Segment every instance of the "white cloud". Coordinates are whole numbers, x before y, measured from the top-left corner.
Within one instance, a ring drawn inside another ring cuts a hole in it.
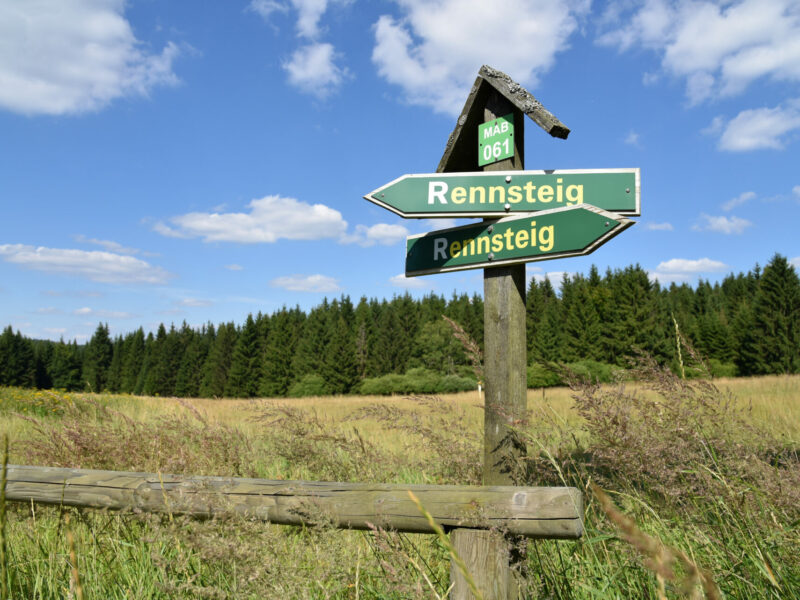
[[[733,152],[766,149],[783,149],[790,140],[789,135],[800,128],[800,99],[793,99],[777,107],[744,110],[726,124],[719,116],[705,132],[714,134],[721,132],[718,144],[719,149]]]
[[[434,218],[432,219],[426,219],[419,221],[423,232],[433,231],[451,228],[458,226],[459,224],[455,218]],[[465,224],[462,219],[461,224]]]
[[[157,85],[175,85],[178,80],[172,69],[172,63],[181,51],[170,41],[160,54],[147,54],[143,45],[134,35],[129,22],[124,17],[125,2],[121,0],[39,0],[35,1],[0,2],[0,107],[27,115],[45,114],[56,115],[81,113],[101,109],[117,98],[129,96],[145,96]]]
[[[655,270],[649,272],[650,279],[657,281],[662,284],[688,282],[691,278],[703,273],[714,273],[723,271],[729,268],[725,263],[707,258],[695,259],[679,259],[675,258],[660,263]]]
[[[301,91],[323,99],[327,97],[338,89],[349,74],[347,68],[338,66],[335,62],[339,57],[330,43],[313,43],[301,47],[294,52],[289,60],[283,63],[283,68],[288,74],[289,83]]]
[[[327,276],[319,274],[311,275],[294,275],[279,277],[271,281],[272,286],[286,289],[290,291],[307,292],[336,292],[341,290],[337,279]]]
[[[639,148],[640,146],[640,136],[637,132],[631,131],[626,137],[624,141],[625,144],[633,146]]]
[[[264,20],[268,21],[273,13],[285,13],[288,11],[288,7],[283,3],[276,0],[252,0],[248,6],[248,9],[260,15]]]
[[[356,243],[364,247],[368,247],[377,244],[389,246],[404,241],[409,234],[408,229],[401,225],[380,223],[369,227],[364,225],[357,225],[355,229],[355,234],[342,237],[342,243]]]
[[[228,264],[230,265],[225,265],[224,269],[225,268],[232,271],[242,271],[243,269],[244,268],[240,265],[236,264]]]
[[[320,25],[321,18],[327,10],[330,4],[348,4],[351,0],[335,0],[331,2],[327,0],[291,0],[287,3],[276,0],[252,0],[248,8],[261,16],[265,21],[269,22],[271,17],[275,13],[288,13],[290,6],[294,9],[297,17],[296,27],[298,36],[304,38],[312,40],[317,38],[322,32]]]
[[[139,283],[158,284],[164,283],[172,276],[166,271],[137,258],[103,251],[89,251],[40,247],[18,244],[0,245],[0,256],[7,262],[16,264],[26,268],[46,272],[86,278],[94,281],[106,283],[124,283],[135,284]]]
[[[657,266],[656,271],[662,273],[699,274],[697,273],[720,272],[729,268],[725,263],[707,258],[695,259],[681,259],[676,258],[662,262]]]
[[[161,223],[155,223],[154,230],[163,235],[186,238],[202,237],[205,242],[272,243],[282,239],[297,240],[338,239],[346,233],[347,225],[340,212],[321,204],[312,205],[295,199],[273,195],[251,201],[248,205],[250,211],[246,213],[209,213],[195,212],[169,218],[171,226]]]
[[[693,230],[698,231],[709,231],[727,234],[742,234],[746,228],[752,226],[751,221],[734,216],[729,217],[723,216],[713,216],[702,213],[700,217],[701,223],[693,226]]]
[[[191,298],[184,298],[178,302],[178,306],[191,307],[208,307],[213,305],[213,301],[201,299]]]
[[[673,76],[685,78],[687,98],[693,103],[703,102],[718,95],[729,96],[741,93],[759,77],[792,82],[800,81],[800,15],[795,0],[744,0],[729,2],[689,2],[681,0],[646,0],[637,2],[613,2],[607,10],[605,21],[611,27],[597,39],[602,44],[617,46],[622,52],[637,45],[660,53],[662,69]]]
[[[514,79],[528,86],[535,86],[539,76],[548,71],[554,63],[556,54],[568,48],[568,39],[578,26],[578,18],[588,10],[588,2],[553,0],[498,0],[492,3],[481,0],[397,0],[402,16],[398,19],[388,15],[382,15],[374,26],[375,42],[372,58],[381,76],[400,87],[408,103],[432,107],[436,112],[457,115],[481,65],[486,64],[502,69]]]
[[[673,225],[668,222],[660,223],[650,222],[645,225],[645,229],[652,231],[673,231],[674,229]]]
[[[733,198],[722,205],[722,209],[725,211],[729,211],[736,207],[756,198],[755,192],[747,191],[734,198]]]
[[[402,274],[397,274],[399,275],[392,276],[389,281],[393,286],[408,289],[420,289],[429,287],[429,283],[421,277],[415,277],[409,278]]]
[[[292,4],[297,11],[297,25],[298,35],[310,39],[315,39],[320,33],[319,21],[329,5],[327,0],[291,0]]]
[[[96,310],[89,307],[83,307],[73,311],[72,314],[76,316],[90,316],[98,318],[105,318],[124,319],[137,317],[138,315],[131,313],[119,311],[100,310]]]
[[[800,185],[797,185],[793,187],[792,192],[794,196],[800,199]]]
[[[126,247],[116,242],[108,240],[104,240],[93,238],[88,238],[85,236],[80,234],[75,236],[74,237],[75,241],[99,246],[110,252],[114,252],[120,254],[125,254],[132,255],[139,254],[141,250],[134,248]]]
[[[797,269],[800,270],[800,256],[792,258],[789,262]]]

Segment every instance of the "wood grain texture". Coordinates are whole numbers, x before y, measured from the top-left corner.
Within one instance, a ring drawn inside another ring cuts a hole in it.
[[[369,529],[371,525],[406,532],[433,533],[427,521],[407,495],[407,490],[414,492],[439,525],[447,529],[458,527],[482,529],[494,528],[529,537],[575,539],[582,535],[582,494],[577,489],[563,487],[486,487],[281,481],[255,479],[189,476],[9,465],[6,492],[6,501],[31,502],[114,510],[182,514],[203,518],[227,512],[279,524],[296,525],[329,522],[340,528]]]
[[[525,264],[484,269],[484,357],[485,387],[483,485],[509,485],[513,483],[508,465],[520,456],[520,450],[514,447],[509,435],[512,425],[525,417],[527,409],[527,359],[525,285]],[[523,126],[516,125],[523,120],[521,111],[496,91],[487,98],[483,122],[491,121],[501,115],[514,113],[516,157],[485,166],[483,171],[525,170],[520,149],[524,146]]]

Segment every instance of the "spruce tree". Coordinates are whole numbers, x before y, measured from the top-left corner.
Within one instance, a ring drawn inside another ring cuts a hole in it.
[[[332,313],[331,337],[326,349],[320,374],[329,387],[333,394],[344,394],[350,391],[358,381],[358,363],[356,353],[356,345],[351,323],[347,320],[353,318],[352,311],[340,308],[338,314]]]
[[[793,267],[784,256],[776,254],[764,269],[759,279],[752,312],[752,335],[746,337],[742,351],[742,362],[749,362],[744,366],[743,373],[764,374],[783,374],[800,372],[800,281]]]
[[[231,397],[255,397],[258,393],[263,373],[263,350],[259,327],[252,314],[248,314],[245,324],[238,337],[234,351],[230,370],[225,387],[225,395]]]
[[[236,326],[232,323],[218,325],[216,337],[203,367],[203,376],[200,387],[200,395],[204,397],[223,397],[237,336]]]
[[[76,343],[66,344],[62,340],[55,344],[49,368],[50,377],[54,388],[69,391],[77,391],[84,387],[81,376],[82,372],[82,361]]]
[[[181,360],[180,366],[176,378],[176,384],[175,395],[179,397],[199,397],[203,365],[206,359],[214,336],[212,324],[208,328],[204,327],[198,332],[193,332]]]
[[[113,345],[110,339],[108,325],[100,323],[87,346],[83,366],[83,380],[90,391],[101,392],[107,388],[109,369],[113,354]]]
[[[259,395],[269,397],[282,397],[286,396],[292,381],[301,377],[293,368],[293,360],[298,347],[297,342],[298,334],[303,325],[299,309],[290,312],[284,307],[281,311],[274,313],[271,318],[269,330],[263,354],[263,369],[259,389]],[[308,373],[317,371],[306,371]]]
[[[120,383],[120,390],[124,393],[134,393],[136,389],[136,384],[143,366],[145,350],[145,336],[141,327],[134,332],[126,336],[124,344],[124,356],[122,362],[122,369]]]

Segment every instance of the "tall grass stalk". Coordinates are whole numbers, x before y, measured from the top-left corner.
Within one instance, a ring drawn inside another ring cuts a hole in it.
[[[70,512],[66,512],[64,516],[66,538],[68,545],[70,561],[70,590],[74,593],[74,597],[78,600],[83,600],[84,597],[78,567],[77,553],[75,547],[75,542],[71,524]]]
[[[8,435],[4,433],[2,445],[2,471],[0,474],[0,600],[8,600],[9,596],[8,587],[8,574],[9,576],[6,535],[6,491],[8,459],[8,448],[9,444]]]
[[[410,498],[415,504],[417,508],[426,519],[433,530],[434,530],[440,541],[446,549],[451,559],[469,586],[470,590],[477,600],[483,600],[483,597],[465,563],[452,544],[448,536],[443,530],[435,521],[432,516],[422,504],[413,492],[408,490],[408,494]]]

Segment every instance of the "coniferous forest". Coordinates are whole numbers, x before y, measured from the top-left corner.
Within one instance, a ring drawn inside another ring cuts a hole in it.
[[[473,389],[480,374],[475,372],[466,349],[444,316],[458,324],[481,347],[483,332],[483,298],[456,294],[449,298],[432,294],[416,301],[407,294],[384,300],[361,298],[356,305],[347,296],[325,301],[308,312],[286,307],[270,315],[248,315],[244,323],[207,324],[199,328],[161,324],[155,333],[138,330],[112,338],[107,325],[100,323],[87,344],[27,339],[8,325],[0,336],[0,385],[187,397],[269,397],[358,393],[446,392]],[[594,266],[587,275],[564,276],[558,294],[548,280],[531,280],[526,294],[529,386],[558,384],[558,377],[540,365],[559,363],[583,367],[596,374],[627,366],[629,356],[642,351],[661,363],[678,368],[678,335],[705,360],[712,374],[725,376],[800,373],[800,278],[785,257],[776,254],[762,270],[758,265],[747,274],[729,275],[720,282],[661,286],[637,265],[600,274]]]

